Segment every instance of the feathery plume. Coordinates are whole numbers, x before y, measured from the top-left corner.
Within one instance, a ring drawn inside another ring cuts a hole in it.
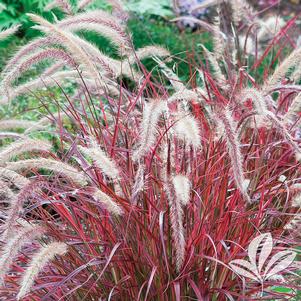
[[[214,77],[220,86],[224,89],[230,88],[229,87],[226,83],[226,79],[221,69],[215,56],[210,52],[209,52],[205,46],[201,45],[205,53],[205,55],[209,62],[213,70],[213,73]]]
[[[77,71],[60,71],[55,73],[48,77],[45,77],[45,75],[43,75],[39,78],[33,80],[21,85],[14,87],[14,91],[11,91],[10,98],[14,98],[23,94],[25,94],[31,91],[36,90],[42,89],[46,87],[58,86],[58,83],[60,83],[64,81],[73,82],[77,83],[79,85],[83,85],[82,80],[79,75]],[[84,82],[89,81],[89,79],[85,78],[84,77]]]
[[[33,53],[38,49],[39,49],[44,46],[49,42],[49,38],[38,38],[34,40],[25,45],[18,50],[10,60],[9,60],[4,68],[2,73],[5,74],[13,69],[23,61],[27,58],[27,56],[32,54]]]
[[[23,246],[37,238],[41,236],[45,231],[42,227],[38,226],[26,226],[25,228],[21,228],[12,238],[5,242],[5,244],[1,253],[0,262],[0,283],[3,284],[4,278],[9,269],[18,253]]]
[[[113,201],[111,197],[110,197],[99,189],[96,189],[93,195],[93,196],[97,201],[98,202],[105,207],[106,211],[107,210],[114,215],[118,216],[123,214],[123,210],[122,209],[117,203]]]
[[[15,162],[10,162],[6,164],[6,168],[17,172],[26,169],[26,170],[33,169],[47,169],[64,176],[72,181],[77,184],[82,186],[86,185],[87,181],[87,177],[76,169],[69,165],[65,163],[51,159],[40,158],[38,159],[34,159],[22,160]]]
[[[67,0],[55,0],[46,5],[45,9],[46,11],[49,10],[54,9],[52,8],[57,7],[61,9],[64,13],[68,14],[72,14],[72,7],[69,1]]]
[[[283,122],[284,124],[288,124],[293,123],[295,118],[296,118],[298,113],[300,112],[301,108],[301,93],[299,93],[293,100],[291,104],[288,109],[288,111],[284,114],[283,118]]]
[[[9,181],[13,184],[20,189],[21,189],[30,183],[30,181],[26,178],[13,171],[6,168],[0,168],[0,177],[1,179],[5,179]]]
[[[72,51],[76,61],[80,64],[83,62],[83,67],[84,65],[86,71],[89,75],[89,77],[100,80],[100,75],[95,65],[99,65],[105,70],[101,73],[105,73],[107,75],[115,75],[116,72],[120,71],[119,65],[115,66],[118,61],[116,61],[110,58],[105,55],[95,46],[90,42],[88,42],[71,33],[65,32],[65,33],[80,50],[81,54],[77,56],[76,48],[71,50],[70,52],[72,55]],[[57,41],[63,44],[64,43],[57,38],[60,36],[53,36],[53,38],[59,40]],[[49,29],[44,29],[47,31]],[[72,44],[70,47],[72,48]],[[97,77],[96,75],[97,72]]]
[[[274,87],[281,82],[281,81],[285,76],[290,69],[294,67],[297,68],[301,67],[300,66],[301,60],[301,47],[293,50],[291,54],[276,68],[273,74],[268,80],[263,89],[266,92],[268,92]]]
[[[93,11],[82,13],[62,20],[57,23],[57,26],[65,30],[77,31],[80,30],[91,30],[96,32],[106,37],[111,41],[119,48],[131,48],[130,38],[124,29],[124,26],[120,24],[118,20],[111,15],[101,10],[93,10]]]
[[[163,182],[167,183],[170,176],[173,172],[173,171],[175,164],[175,159],[176,155],[175,150],[175,145],[174,143],[170,143],[165,139],[166,140],[162,143],[160,153],[160,157],[162,161],[162,166],[160,172],[161,178]],[[167,167],[170,166],[170,168]]]
[[[125,55],[126,51],[130,48],[129,38],[119,34],[116,30],[111,27],[105,25],[100,23],[94,23],[90,22],[78,21],[82,23],[73,23],[67,26],[64,26],[64,30],[67,30],[72,32],[79,31],[92,31],[100,35],[101,36],[108,38],[114,45],[116,45],[121,55]]]
[[[187,205],[190,199],[190,194],[191,184],[187,176],[179,174],[172,178],[172,181],[174,188],[177,200],[183,205]]]
[[[222,58],[226,48],[226,38],[225,34],[220,31],[220,18],[218,14],[214,19],[213,29],[214,27],[213,36],[213,40],[214,48],[213,46],[214,52],[214,57],[218,60]]]
[[[170,96],[167,100],[168,104],[169,103],[179,100],[184,100],[188,102],[195,101],[197,101],[199,97],[198,93],[196,91],[188,90],[190,89],[185,89],[183,90],[175,92],[172,96]]]
[[[155,56],[158,57],[168,57],[170,56],[170,52],[164,48],[160,46],[156,46],[155,45],[151,46],[147,46],[134,51],[136,52],[131,56],[128,59],[131,65],[132,64],[137,60],[140,61],[146,58]]]
[[[118,179],[119,175],[119,172],[115,162],[105,154],[105,152],[96,144],[98,143],[92,142],[92,147],[89,147],[89,148],[78,145],[78,149],[85,155],[93,159],[93,161],[98,168],[107,176],[113,179]]]
[[[174,126],[174,133],[177,138],[183,140],[189,145],[193,146],[196,149],[200,147],[201,145],[200,129],[197,121],[192,115],[188,114],[179,113],[178,115],[179,119],[177,121]]]
[[[0,32],[0,41],[1,41],[16,33],[20,27],[20,25],[15,25],[5,30],[1,31]]]
[[[25,186],[12,198],[7,211],[7,215],[4,223],[2,227],[3,233],[2,231],[1,240],[6,242],[14,233],[16,229],[16,225],[20,223],[20,217],[24,210],[23,205],[29,198],[32,199],[35,195],[40,193],[42,188],[49,187],[48,181],[40,181],[36,182],[30,182]],[[25,224],[21,222],[22,226]]]
[[[155,142],[157,126],[159,119],[161,115],[166,109],[167,105],[165,101],[161,100],[152,100],[148,103],[145,103],[145,105],[143,113],[143,117],[141,125],[140,146],[135,152],[133,157],[137,160],[142,156],[152,147]]]
[[[245,180],[243,172],[243,162],[241,153],[240,148],[240,144],[237,131],[236,131],[231,114],[231,113],[227,107],[218,117],[220,121],[220,125],[224,131],[224,137],[226,141],[229,155],[231,160],[234,178],[237,187],[240,191],[246,200],[249,202],[251,201],[244,184]]]
[[[34,65],[44,60],[49,59],[63,60],[65,63],[73,67],[77,66],[76,65],[72,58],[67,54],[64,50],[55,48],[45,48],[47,49],[42,49],[36,53],[33,53],[33,55],[27,57],[25,61],[18,65],[9,72],[5,74],[5,76],[3,79],[2,84],[4,89],[8,95],[11,93],[10,90],[13,83],[20,75],[26,71]]]
[[[32,20],[40,25],[38,28],[58,41],[69,51],[71,55],[78,64],[83,64],[91,74],[92,78],[98,79],[99,83],[101,83],[101,79],[99,74],[95,66],[89,58],[83,49],[75,42],[75,38],[72,34],[61,29],[57,26],[49,22],[43,18],[37,15],[31,14],[27,14]]]
[[[107,13],[103,11],[99,10],[95,10],[90,12],[79,14],[75,16],[69,17],[60,21],[56,25],[60,28],[65,29],[72,28],[74,26],[73,30],[76,30],[76,26],[83,26],[80,24],[85,24],[89,27],[93,23],[96,30],[99,32],[98,25],[106,26],[107,30],[103,28],[103,34],[107,36],[111,40],[115,41],[120,47],[122,43],[128,47],[130,46],[129,41],[129,37],[125,32],[123,26],[113,17]],[[7,64],[3,72],[4,74],[13,69],[18,64],[23,61],[26,57],[42,47],[51,43],[55,42],[55,40],[51,41],[51,37],[47,37],[43,38],[39,38],[22,47]],[[108,29],[111,32],[107,33]],[[112,35],[111,37],[108,35]]]
[[[60,256],[64,255],[67,251],[67,244],[60,242],[53,242],[43,247],[42,246],[38,253],[35,254],[30,264],[27,268],[23,277],[22,277],[20,290],[17,296],[17,300],[21,300],[30,290],[36,278],[43,268],[58,255]]]
[[[172,238],[175,244],[174,248],[176,256],[176,268],[177,272],[179,272],[183,264],[185,256],[185,246],[186,244],[184,235],[183,218],[183,211],[182,206],[180,200],[176,197],[174,197],[175,194],[172,186],[169,180],[165,187],[169,203],[172,234]]]
[[[80,1],[79,1],[77,6],[78,10],[82,10],[86,8],[89,4],[90,4],[95,0],[82,0]]]
[[[14,157],[25,152],[40,151],[45,152],[50,150],[51,148],[51,144],[45,141],[34,139],[30,139],[28,138],[23,140],[12,143],[0,151],[0,164],[2,164],[10,160]]]

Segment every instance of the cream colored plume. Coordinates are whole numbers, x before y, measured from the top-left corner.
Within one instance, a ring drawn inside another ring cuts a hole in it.
[[[156,137],[157,127],[160,117],[165,110],[166,112],[167,105],[166,101],[160,100],[155,99],[145,104],[141,126],[141,133],[139,143],[139,147],[134,154],[134,159],[137,160],[148,152],[155,142]]]
[[[199,125],[197,121],[193,116],[188,114],[180,113],[178,116],[179,119],[176,122],[174,126],[174,133],[177,138],[183,140],[189,145],[193,146],[196,149],[200,147],[201,145],[201,141],[200,130]]]
[[[0,164],[2,164],[6,162],[11,160],[14,157],[21,154],[26,152],[39,151],[45,152],[50,150],[51,149],[51,145],[49,142],[35,139],[30,139],[28,138],[23,140],[12,143],[3,149],[0,149]]]
[[[107,176],[113,179],[118,179],[119,177],[119,172],[116,163],[110,158],[107,155],[97,144],[98,143],[92,143],[91,147],[85,147],[78,145],[78,149],[86,156],[90,157],[98,168]]]
[[[187,176],[179,174],[172,178],[172,181],[176,195],[176,198],[180,201],[182,205],[187,205],[190,199],[190,195],[191,185],[190,181]]]
[[[26,178],[20,175],[14,171],[10,170],[6,168],[1,168],[0,166],[0,177],[1,179],[5,179],[9,181],[13,184],[20,189],[21,189],[30,183],[30,181]]]
[[[18,253],[24,245],[41,236],[45,231],[42,227],[38,226],[32,226],[28,224],[27,226],[20,229],[14,236],[9,238],[5,243],[2,252],[1,250],[0,263],[0,283],[3,283],[4,278],[9,269]]]
[[[111,197],[110,197],[99,189],[98,189],[94,192],[93,196],[107,211],[114,215],[118,216],[123,214],[123,210],[122,209],[117,203],[113,201]]]
[[[20,27],[20,25],[15,25],[5,30],[1,31],[0,32],[0,41],[1,41],[7,38],[17,32]]]
[[[57,26],[49,22],[43,18],[37,15],[31,14],[27,14],[33,21],[41,25],[38,28],[57,40],[68,50],[74,59],[78,64],[83,64],[88,72],[90,72],[91,76],[98,80],[100,84],[102,81],[93,61],[88,57],[86,53],[75,41],[75,37],[69,32],[65,31],[61,29]]]
[[[39,159],[20,160],[16,162],[10,162],[6,164],[6,168],[18,172],[22,170],[39,169],[47,169],[64,176],[80,186],[83,186],[87,184],[87,178],[84,174],[73,167],[65,163],[52,159],[39,158]]]
[[[17,300],[20,300],[29,293],[32,286],[34,282],[38,275],[48,263],[52,261],[57,255],[62,256],[67,252],[67,244],[60,242],[53,242],[49,244],[40,248],[40,250],[34,255],[30,264],[26,269],[24,274],[22,278],[19,292],[17,296]]]

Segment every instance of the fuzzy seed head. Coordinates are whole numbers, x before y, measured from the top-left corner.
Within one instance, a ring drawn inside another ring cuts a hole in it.
[[[199,125],[197,121],[193,116],[180,114],[179,117],[180,118],[176,123],[174,127],[175,132],[174,132],[176,137],[181,140],[183,140],[189,145],[193,146],[195,149],[200,148],[201,144],[201,140],[200,131]]]
[[[191,184],[187,176],[179,174],[172,178],[172,181],[176,195],[176,197],[180,202],[183,205],[187,205],[190,199],[190,196]]]
[[[57,255],[62,256],[67,252],[67,244],[60,242],[54,242],[42,247],[34,256],[30,264],[27,268],[22,278],[19,292],[17,296],[17,300],[21,300],[30,290],[34,282],[38,275],[48,263],[52,261]]]
[[[118,216],[123,214],[123,210],[122,209],[117,203],[113,201],[111,197],[110,197],[99,189],[98,189],[94,192],[93,196],[100,204],[104,206],[106,210],[115,215]]]

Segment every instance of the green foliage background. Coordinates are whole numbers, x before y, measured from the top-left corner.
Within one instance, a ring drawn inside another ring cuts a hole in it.
[[[206,34],[202,37],[197,33],[185,32],[185,34],[181,34],[175,25],[169,21],[173,16],[173,12],[171,8],[169,0],[131,0],[126,2],[126,8],[132,16],[129,22],[128,27],[133,37],[135,47],[138,48],[146,45],[157,44],[167,47],[172,53],[184,60],[186,51],[190,50],[202,40],[202,43],[209,42]],[[42,15],[48,19],[53,20],[53,12],[58,18],[62,18],[62,14],[57,8],[49,12],[44,12],[44,7],[50,0],[0,0],[0,31],[14,24],[21,24],[22,26],[17,35],[5,41],[0,43],[0,71],[8,57],[12,55],[17,46],[22,45],[39,34],[38,32],[30,28],[33,25],[25,14],[31,12]],[[89,33],[88,37],[94,41],[101,49],[110,55],[115,55],[108,41],[101,39],[95,35]],[[98,8],[110,10],[110,6],[103,0],[96,0],[89,8]],[[187,70],[184,68],[182,73],[185,74]]]
[[[128,29],[132,36],[135,48],[139,48],[147,45],[154,44],[165,46],[175,57],[175,67],[179,75],[183,80],[187,80],[189,75],[189,68],[187,62],[187,53],[201,53],[199,43],[204,44],[208,49],[212,48],[210,37],[207,33],[193,32],[187,30],[183,33],[170,21],[174,16],[169,0],[130,0],[126,2],[126,7],[132,16],[128,24]],[[39,14],[50,20],[53,20],[53,13],[60,19],[63,15],[57,8],[50,12],[45,12],[44,9],[49,0],[0,0],[0,31],[16,24],[21,24],[21,28],[16,35],[0,43],[0,72],[6,61],[15,51],[18,47],[25,44],[40,33],[30,28],[33,24],[25,14],[29,12]],[[6,118],[10,117],[19,118],[22,114],[23,119],[37,120],[43,111],[38,99],[33,96],[27,96],[14,102],[13,106],[8,107],[0,107],[0,118]],[[111,56],[116,56],[116,54],[108,41],[92,34],[87,34],[87,38],[91,40],[100,47],[100,49]],[[96,0],[89,8],[98,8],[110,10],[110,6],[103,0]],[[154,65],[153,61],[149,60],[144,63],[150,70]],[[59,90],[58,91],[53,94],[55,98],[59,96]],[[55,111],[54,105],[51,104],[49,109]],[[275,287],[275,290],[283,290],[283,287]],[[301,300],[301,295],[300,297],[295,300]],[[198,55],[194,59],[199,59]]]

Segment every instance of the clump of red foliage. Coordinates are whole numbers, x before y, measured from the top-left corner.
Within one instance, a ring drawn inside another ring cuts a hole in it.
[[[170,134],[172,125],[162,118],[158,127],[155,145],[137,163],[132,156],[139,137],[143,106],[142,99],[164,98],[168,93],[167,88],[143,68],[146,79],[138,92],[121,90],[120,99],[111,98],[92,100],[86,90],[80,110],[74,106],[74,100],[65,95],[69,104],[61,109],[67,113],[77,127],[75,132],[65,130],[58,119],[61,142],[67,143],[69,151],[63,151],[63,144],[52,158],[73,163],[85,172],[93,184],[112,198],[124,211],[123,216],[113,216],[91,197],[92,191],[85,187],[79,187],[58,177],[48,177],[46,186],[30,201],[23,217],[31,222],[38,221],[47,229],[47,235],[68,245],[68,253],[58,258],[40,274],[30,294],[25,300],[235,300],[256,300],[260,294],[262,300],[292,298],[296,293],[298,286],[293,273],[295,266],[282,271],[286,282],[280,284],[275,280],[268,280],[262,285],[250,280],[243,281],[228,265],[231,260],[247,257],[248,244],[260,233],[271,233],[275,243],[273,252],[298,246],[297,234],[284,228],[298,210],[291,206],[293,193],[290,186],[300,182],[300,163],[296,160],[294,151],[277,128],[268,124],[252,127],[246,126],[246,121],[255,117],[252,100],[241,104],[237,98],[241,90],[249,85],[255,88],[259,87],[256,77],[265,59],[270,55],[280,38],[294,22],[290,22],[274,39],[268,49],[249,66],[254,78],[244,68],[245,61],[241,55],[241,68],[228,64],[227,91],[217,83],[210,67],[196,60],[191,65],[191,89],[196,87],[195,73],[198,69],[204,78],[206,95],[200,95],[203,101],[191,100],[189,110],[201,126],[201,149],[195,150]],[[185,242],[185,256],[180,271],[176,267],[176,245],[173,238],[168,195],[165,183],[161,176],[163,174],[186,174],[191,183],[190,201],[183,209],[183,222]],[[250,180],[248,191],[251,202],[247,202],[237,187],[233,175],[233,167],[224,136],[216,136],[216,130],[204,106],[212,108],[219,114],[226,107],[230,109],[233,120],[237,121],[245,178]],[[79,152],[76,145],[88,145],[91,135],[120,169],[119,189],[94,166],[89,164]],[[33,247],[29,245],[18,258],[6,280],[7,285],[0,288],[1,297],[11,300],[18,289],[19,276]],[[278,107],[274,109],[276,115],[285,113],[299,88],[286,89],[284,80],[278,91]],[[133,188],[137,180],[136,175],[140,165],[143,165],[142,180],[143,186],[133,198]],[[288,129],[299,143],[297,122]],[[280,285],[291,289],[291,293],[281,293],[271,288]],[[272,66],[265,65],[264,76],[272,73]],[[164,142],[168,148],[166,157],[161,154]],[[36,170],[36,181],[46,181]],[[99,116],[97,109],[102,108],[105,101],[106,105]],[[279,180],[279,176],[285,176],[284,181]],[[281,58],[281,50],[275,55]]]

